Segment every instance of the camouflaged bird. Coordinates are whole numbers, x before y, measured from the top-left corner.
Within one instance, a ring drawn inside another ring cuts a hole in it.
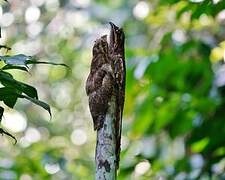
[[[93,119],[94,125],[94,130],[98,130],[102,128],[107,111],[109,106],[109,102],[113,94],[115,94],[116,100],[115,121],[116,157],[116,161],[117,169],[119,166],[120,144],[121,138],[122,120],[122,116],[124,104],[125,94],[125,81],[126,73],[124,51],[124,44],[125,36],[123,30],[117,27],[117,26],[110,22],[111,28],[109,40],[110,40],[109,45],[107,42],[107,35],[103,36],[99,39],[96,40],[93,49],[93,56],[91,64],[91,68],[90,73],[86,82],[86,92],[89,97],[89,106],[91,114]]]
[[[125,97],[126,74],[125,56],[124,51],[125,33],[124,35],[123,29],[118,27],[114,24],[110,22],[111,27],[110,36],[110,41],[109,45],[110,55],[109,54],[112,63],[115,81],[116,99],[116,113],[115,115],[116,119],[115,123],[116,137],[116,150],[117,164],[117,168],[119,168],[120,152],[121,135],[122,127],[122,118],[124,105]]]
[[[110,62],[109,55],[109,49],[107,41],[107,37],[106,35],[101,37],[101,38],[96,40],[93,49],[93,56],[91,64],[91,70],[86,82],[86,92],[89,97],[89,106],[91,114],[93,119],[94,125],[94,130],[98,130],[103,126],[103,122],[108,108],[108,103],[111,98],[113,90],[113,74]]]

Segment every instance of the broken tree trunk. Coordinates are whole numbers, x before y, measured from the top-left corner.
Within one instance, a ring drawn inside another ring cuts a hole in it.
[[[97,131],[97,135],[96,154],[96,180],[115,180],[116,178],[116,150],[116,138],[114,120],[115,122],[115,112],[116,108],[115,97],[116,96],[112,97],[110,102],[108,111],[105,117],[104,123],[103,124],[103,128]]]

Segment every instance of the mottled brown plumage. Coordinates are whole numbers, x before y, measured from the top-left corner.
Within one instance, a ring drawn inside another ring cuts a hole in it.
[[[111,27],[110,36],[110,42],[109,46],[110,58],[112,62],[115,81],[116,99],[116,116],[115,114],[116,119],[115,123],[116,137],[116,148],[117,164],[117,168],[119,167],[120,153],[121,136],[122,126],[122,118],[124,105],[125,95],[126,74],[126,69],[124,51],[124,47],[125,35],[122,28],[117,27],[114,23],[110,23]]]
[[[91,114],[93,119],[94,125],[94,130],[99,130],[102,126],[108,107],[108,103],[112,95],[113,87],[113,75],[111,65],[109,59],[109,52],[108,54],[109,49],[106,36],[103,36],[99,39],[97,39],[94,45],[93,50],[93,56],[91,66],[91,70],[86,83],[86,92],[89,97],[89,106]]]
[[[108,109],[108,104],[112,96],[112,93],[115,94],[116,100],[115,121],[116,157],[116,163],[118,169],[119,165],[120,147],[122,124],[122,117],[124,104],[125,94],[125,84],[126,72],[124,52],[124,44],[125,36],[123,30],[119,28],[112,23],[110,23],[111,27],[110,38],[109,46],[108,44],[106,35],[96,40],[93,49],[93,56],[92,60],[90,73],[87,80],[86,85],[86,92],[89,97],[89,106],[94,123],[94,129],[97,130],[101,129]]]

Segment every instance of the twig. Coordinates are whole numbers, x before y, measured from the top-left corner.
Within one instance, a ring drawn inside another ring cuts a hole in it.
[[[17,143],[17,139],[12,135],[6,131],[1,128],[0,129],[0,134],[2,134],[2,136],[5,134],[13,139],[14,139],[15,142],[13,143],[16,144]]]

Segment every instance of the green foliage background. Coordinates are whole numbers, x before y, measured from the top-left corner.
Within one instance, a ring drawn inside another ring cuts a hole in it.
[[[2,19],[8,18],[7,22],[1,21],[2,33],[1,44],[6,44],[12,48],[11,55],[16,54],[36,55],[43,61],[48,61],[67,64],[71,70],[61,67],[42,65],[31,66],[29,73],[13,70],[8,70],[13,74],[15,79],[28,83],[37,88],[39,95],[39,99],[49,103],[52,108],[53,119],[49,120],[48,112],[20,99],[13,110],[4,106],[5,111],[10,115],[3,117],[2,126],[15,134],[18,140],[17,146],[13,146],[12,141],[6,137],[0,137],[0,179],[18,179],[23,180],[38,179],[82,179],[86,180],[94,178],[95,133],[93,129],[86,96],[84,86],[89,70],[91,59],[91,48],[95,39],[106,32],[109,28],[106,22],[111,21],[123,27],[126,34],[126,47],[127,81],[122,143],[121,162],[118,179],[174,179],[178,180],[191,179],[225,179],[225,88],[225,67],[224,63],[225,41],[225,2],[221,0],[181,1],[174,0],[134,1],[118,0],[112,1],[92,0],[53,0],[49,1],[43,0],[13,0],[8,4],[4,3],[1,8],[2,14]],[[17,132],[6,123],[12,118],[19,118],[10,114],[19,114],[27,123],[26,127]],[[36,15],[39,10],[40,17]]]

